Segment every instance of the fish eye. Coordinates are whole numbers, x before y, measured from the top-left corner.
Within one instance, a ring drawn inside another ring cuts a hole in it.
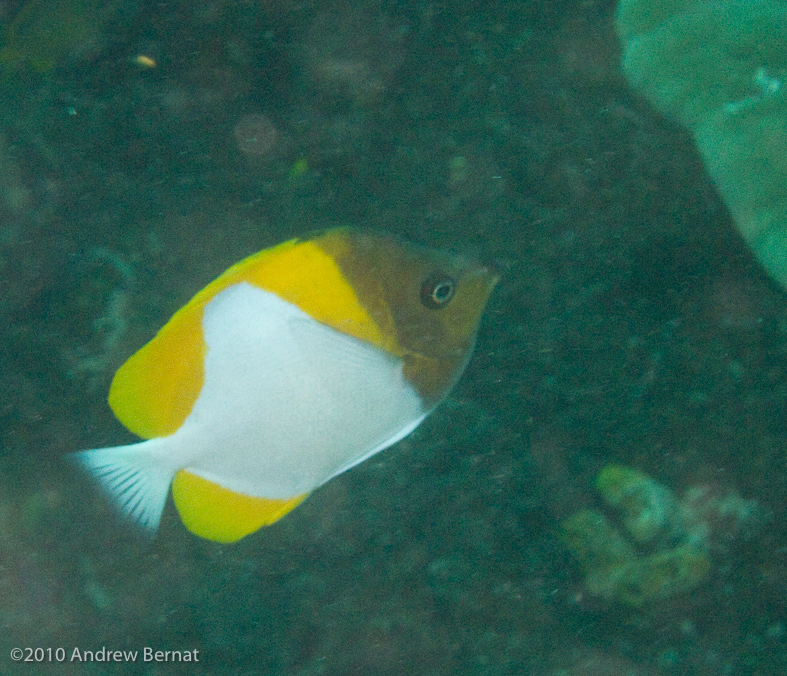
[[[455,293],[457,284],[455,279],[441,272],[431,274],[423,283],[420,292],[420,298],[423,305],[430,309],[439,309],[446,306],[451,300]]]

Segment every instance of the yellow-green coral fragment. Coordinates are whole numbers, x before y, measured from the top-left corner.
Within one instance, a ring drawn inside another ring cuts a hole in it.
[[[596,481],[597,490],[608,505],[619,511],[623,528],[616,528],[604,514],[595,510],[583,509],[563,520],[560,528],[561,540],[583,569],[586,589],[593,595],[635,606],[666,598],[689,591],[701,582],[711,569],[707,537],[698,537],[698,533],[707,533],[707,529],[697,529],[684,506],[669,489],[638,470],[618,465],[608,465],[599,474]]]
[[[638,470],[624,466],[611,464],[602,469],[597,478],[596,489],[608,505],[619,510],[626,530],[631,537],[638,543],[650,542],[659,537],[670,537],[684,528],[683,512],[678,501],[670,490]]]

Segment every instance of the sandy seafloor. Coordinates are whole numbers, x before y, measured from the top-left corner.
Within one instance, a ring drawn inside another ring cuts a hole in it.
[[[0,674],[534,674],[783,674],[787,669],[787,534],[784,527],[787,436],[787,294],[768,279],[745,249],[686,132],[664,120],[629,88],[621,73],[612,2],[354,2],[177,0],[167,3],[117,2],[109,18],[88,29],[84,1],[72,39],[41,38],[47,17],[29,19],[21,56],[4,64],[0,118],[2,433],[0,502]],[[62,460],[67,451],[133,442],[105,404],[115,369],[199,288],[242,256],[307,231],[340,224],[365,226],[497,262],[506,270],[482,322],[475,356],[449,400],[408,439],[327,484],[279,523],[229,547],[203,541],[184,530],[170,502],[152,543],[120,519],[88,478]],[[597,506],[594,475],[610,462],[637,467],[677,493],[700,484],[755,500],[762,518],[745,531],[721,530],[708,575],[692,591],[632,607],[588,593],[580,567],[558,539],[558,522],[582,506]],[[199,663],[82,663],[70,661],[74,650],[199,650]],[[59,665],[14,663],[9,652],[14,648],[65,648],[67,659]],[[266,115],[271,141],[238,138],[237,124],[247,115]],[[31,67],[32,56],[49,49],[56,65]],[[10,2],[0,18],[8,26],[23,4]],[[157,67],[134,61],[148,55]]]

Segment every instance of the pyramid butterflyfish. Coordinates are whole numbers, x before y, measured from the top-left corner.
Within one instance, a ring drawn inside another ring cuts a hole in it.
[[[450,253],[404,242],[394,236],[348,228],[336,228],[286,242],[244,258],[200,291],[163,326],[154,338],[128,359],[116,373],[109,389],[109,404],[119,421],[145,441],[129,445],[83,451],[70,456],[94,476],[125,515],[151,534],[157,530],[169,491],[185,526],[196,535],[216,542],[234,542],[285,515],[320,485],[409,435],[442,400],[462,374],[472,351],[481,315],[499,275],[491,268]]]

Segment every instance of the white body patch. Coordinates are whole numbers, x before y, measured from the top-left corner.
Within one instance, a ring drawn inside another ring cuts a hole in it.
[[[295,306],[266,291],[244,282],[225,289],[206,306],[202,323],[207,349],[204,385],[189,417],[172,437],[183,459],[177,465],[227,488],[253,496],[282,499],[307,492],[411,432],[426,416],[420,397],[402,375],[402,361],[373,346],[321,324]]]

